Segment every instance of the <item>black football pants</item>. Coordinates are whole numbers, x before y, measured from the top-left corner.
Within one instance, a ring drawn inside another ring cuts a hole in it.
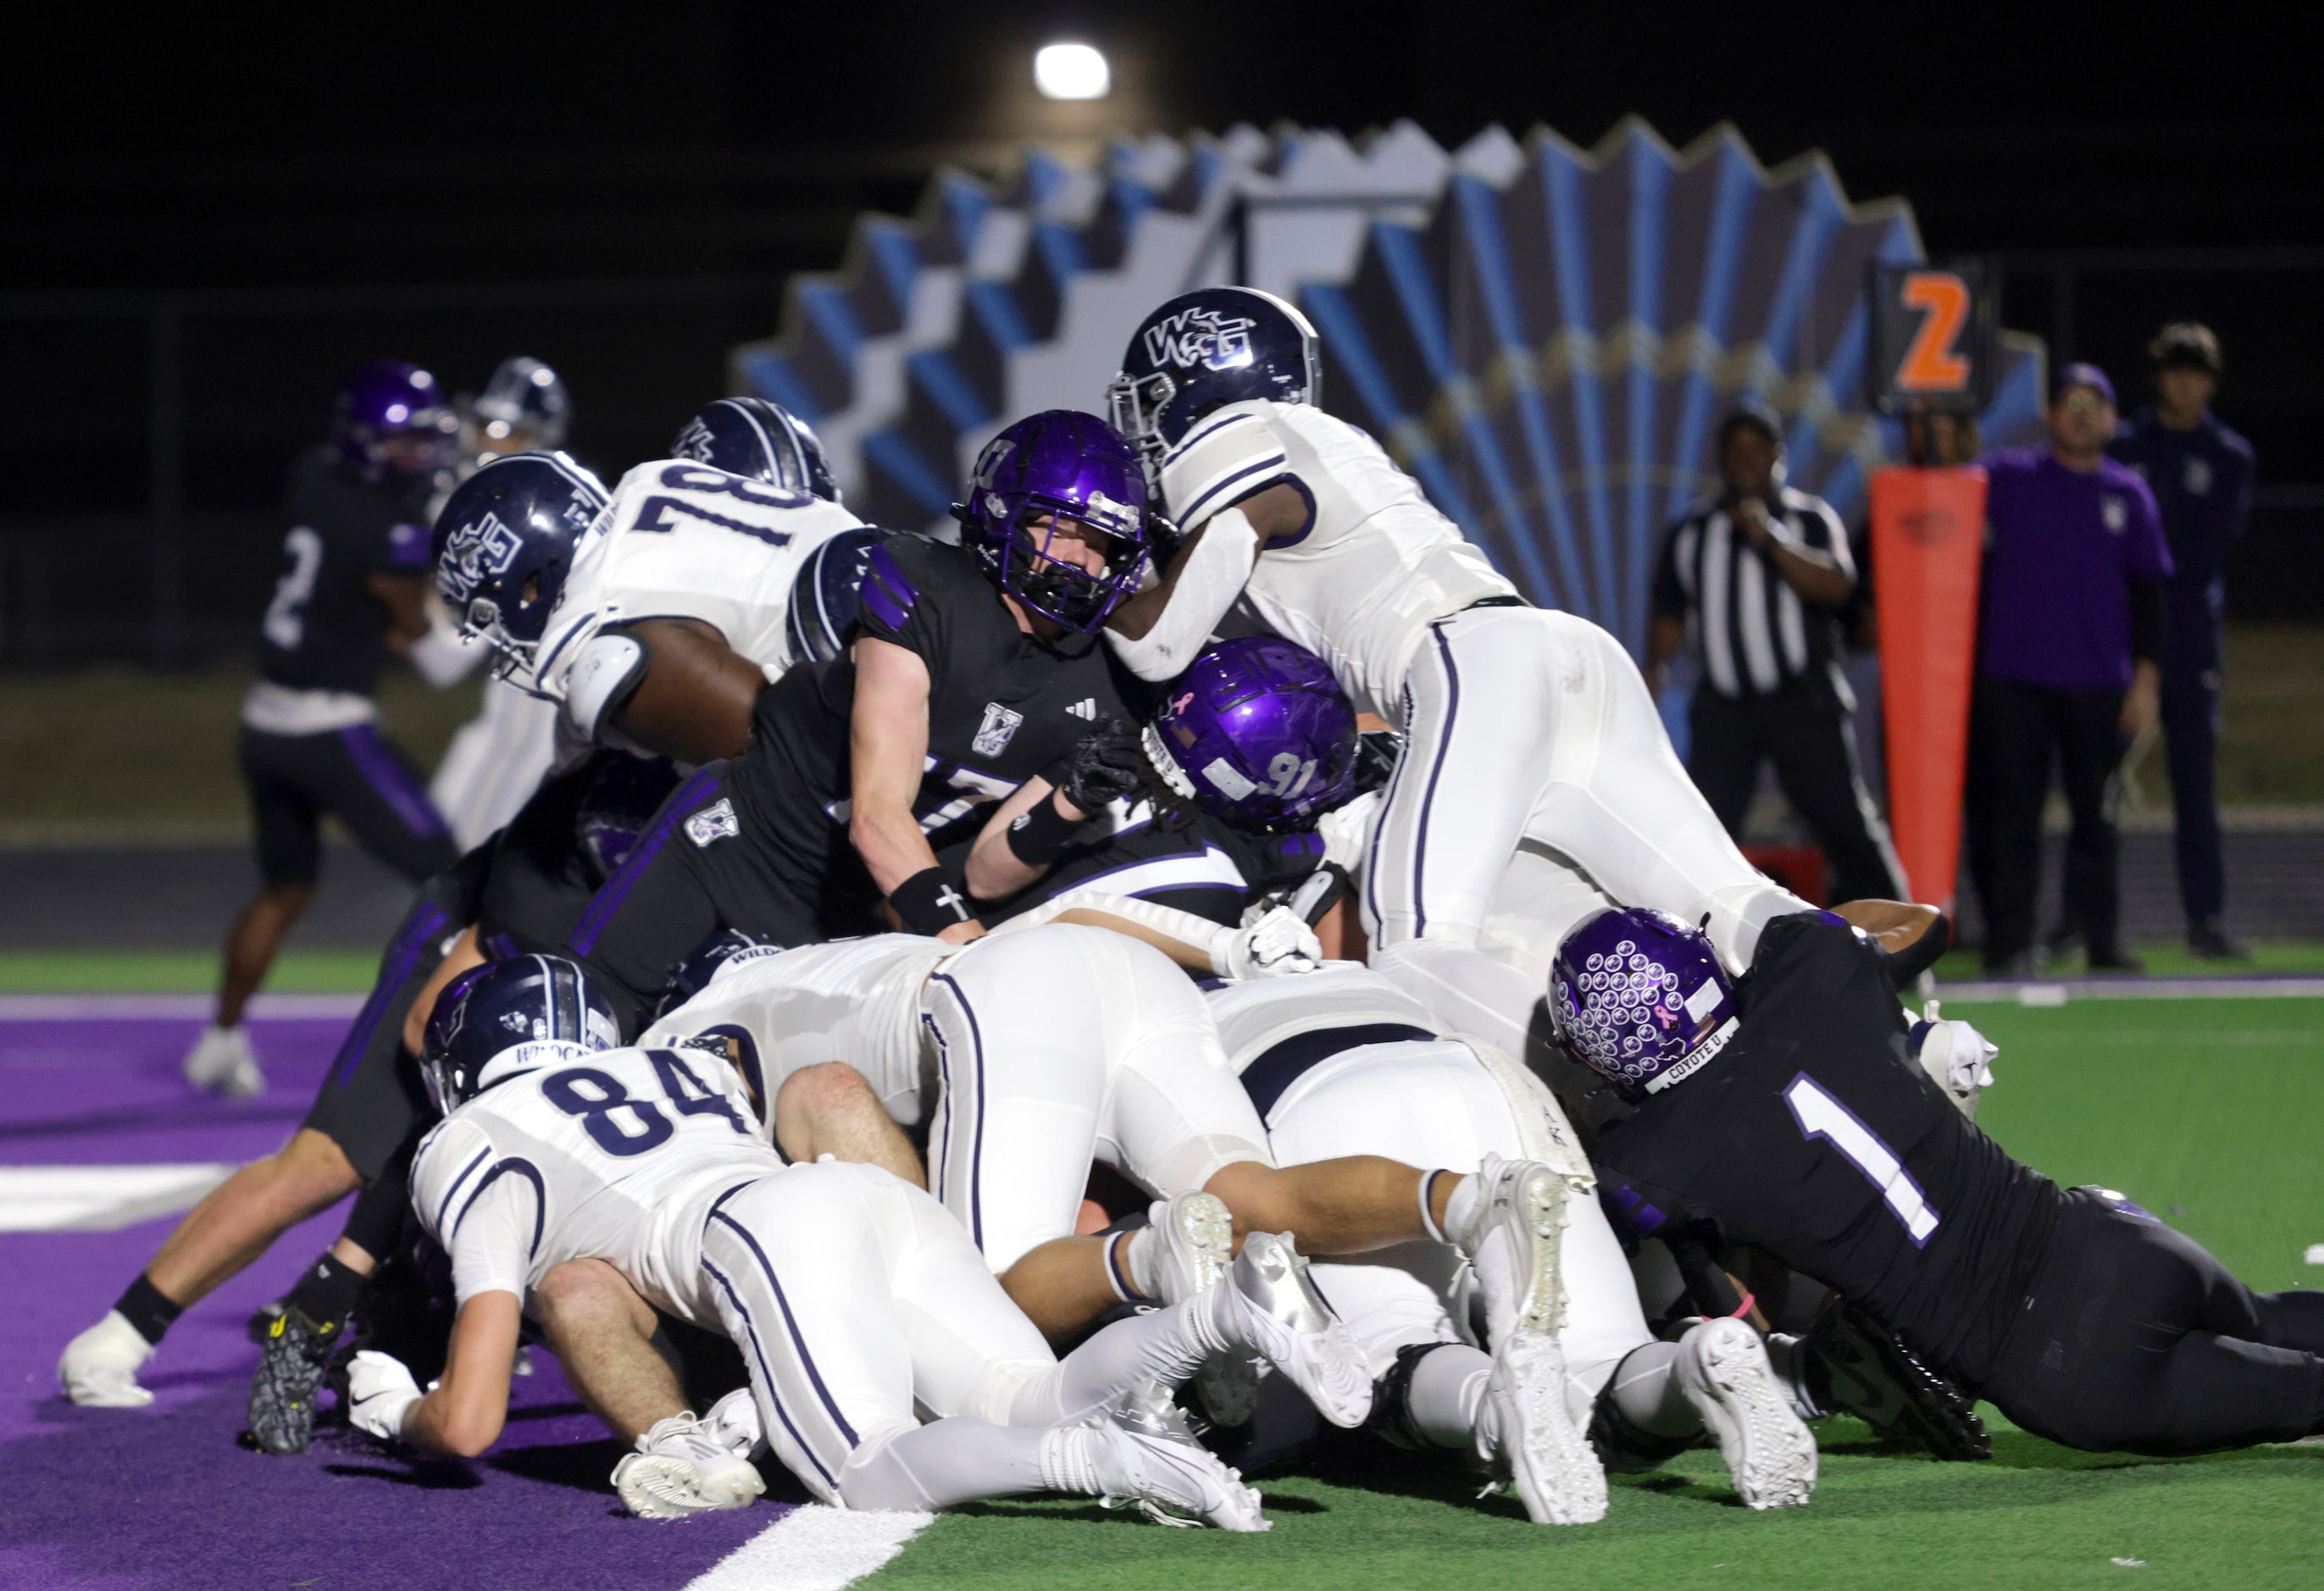
[[[2224,904],[2223,842],[2216,791],[2216,759],[2218,736],[2223,647],[2218,616],[2211,598],[2215,588],[2199,588],[2190,594],[2175,581],[2171,588],[2160,694],[2160,720],[2165,738],[2174,809],[2174,851],[2182,905],[2190,927],[2220,916]]]
[[[1772,760],[1783,792],[1811,831],[1829,862],[1826,895],[1833,903],[1868,897],[1902,898],[1907,894],[1886,830],[1862,780],[1850,720],[1830,683],[1810,675],[1765,697],[1724,697],[1704,685],[1696,689],[1690,713],[1689,774],[1723,826],[1738,840],[1763,761]]]
[[[2116,1209],[2089,1190],[2076,1190],[2022,1320],[2006,1340],[1983,1393],[2023,1428],[2078,1448],[2171,1456],[2297,1439],[2324,1428],[2324,1292],[2254,1294],[2196,1242],[2149,1218]]]

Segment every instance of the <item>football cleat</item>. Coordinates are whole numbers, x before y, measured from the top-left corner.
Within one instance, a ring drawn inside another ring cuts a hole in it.
[[[287,1311],[289,1305],[287,1296],[271,1301],[254,1311],[245,1320],[245,1336],[254,1346],[263,1347],[271,1336],[275,1323]]]
[[[246,1031],[239,1026],[226,1028],[213,1026],[207,1028],[183,1059],[182,1071],[188,1081],[197,1089],[229,1099],[248,1099],[263,1094],[267,1081],[259,1066]]]
[[[750,1458],[766,1445],[759,1411],[752,1390],[748,1385],[723,1396],[701,1420],[705,1431],[736,1456]]]
[[[1116,1425],[1137,1435],[1188,1447],[1200,1448],[1199,1439],[1185,1411],[1176,1402],[1172,1389],[1158,1380],[1148,1380],[1137,1384],[1118,1396],[1106,1409],[1107,1417]]]
[[[1360,1426],[1370,1411],[1373,1386],[1364,1353],[1312,1283],[1306,1259],[1298,1254],[1290,1236],[1251,1232],[1221,1292],[1220,1324],[1239,1347],[1255,1353],[1286,1376],[1330,1422],[1347,1430]]]
[[[1609,1501],[1605,1470],[1583,1432],[1575,1425],[1566,1396],[1567,1371],[1563,1348],[1554,1336],[1520,1329],[1497,1346],[1476,1431],[1476,1451],[1493,1474],[1509,1482],[1535,1524],[1591,1523],[1605,1517]]]
[[[1107,1508],[1133,1505],[1156,1522],[1182,1527],[1204,1522],[1228,1531],[1257,1532],[1271,1525],[1262,1515],[1260,1494],[1242,1484],[1240,1475],[1202,1448],[1106,1424],[1054,1429],[1045,1434],[1040,1452],[1045,1484],[1054,1491],[1097,1496]]]
[[[295,1306],[276,1318],[270,1328],[250,1389],[246,1411],[250,1433],[259,1450],[280,1457],[304,1452],[309,1445],[317,1416],[318,1398],[332,1358],[346,1338],[345,1320],[315,1322]]]
[[[1232,1220],[1222,1200],[1199,1191],[1154,1203],[1149,1213],[1149,1253],[1153,1290],[1166,1306],[1193,1299],[1225,1277],[1232,1264]],[[1213,1355],[1196,1371],[1196,1387],[1207,1415],[1214,1424],[1231,1426],[1247,1423],[1256,1404],[1258,1367],[1247,1356]]]
[[[84,1407],[119,1408],[144,1407],[153,1402],[153,1394],[137,1384],[136,1374],[155,1349],[116,1309],[71,1340],[61,1354],[57,1371],[62,1390],[74,1404]]]
[[[1723,1317],[1697,1325],[1682,1340],[1677,1369],[1680,1387],[1718,1443],[1736,1492],[1754,1510],[1806,1504],[1812,1493],[1818,1471],[1817,1444],[1778,1379],[1757,1332],[1741,1320]]]
[[[661,1420],[637,1440],[635,1451],[623,1457],[612,1474],[612,1483],[627,1508],[640,1518],[682,1519],[698,1513],[746,1507],[765,1491],[765,1483],[753,1465],[733,1449],[731,1431],[715,1430],[687,1412]]]
[[[1488,1155],[1478,1173],[1478,1195],[1462,1228],[1446,1234],[1471,1262],[1484,1301],[1490,1340],[1497,1344],[1517,1331],[1554,1334],[1562,1325],[1563,1296],[1558,1255],[1566,1218],[1567,1188],[1563,1179],[1542,1163]]]
[[[1923,1448],[1942,1461],[1978,1461],[1991,1458],[1990,1439],[1969,1396],[1950,1380],[1928,1366],[1895,1333],[1857,1306],[1840,1300],[1819,1313],[1805,1340],[1809,1389],[1819,1407],[1860,1418],[1883,1437]]]

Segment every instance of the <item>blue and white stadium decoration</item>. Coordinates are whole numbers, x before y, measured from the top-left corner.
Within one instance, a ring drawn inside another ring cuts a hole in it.
[[[1239,280],[1294,299],[1315,324],[1324,348],[1323,406],[1371,431],[1529,598],[1592,617],[1642,651],[1652,566],[1662,529],[1716,483],[1710,439],[1721,413],[1745,394],[1770,403],[1786,421],[1789,481],[1857,517],[1870,471],[1902,456],[1901,431],[1864,407],[1867,263],[1924,258],[1909,205],[1898,198],[1852,204],[1820,152],[1767,170],[1728,125],[1677,151],[1634,118],[1586,151],[1544,129],[1520,141],[1496,125],[1449,152],[1407,122],[1355,143],[1333,131],[1294,129],[1116,143],[1095,168],[1073,167],[1035,150],[1001,189],[954,171],[936,177],[914,217],[862,216],[844,267],[832,276],[795,278],[781,336],[733,350],[734,385],[776,400],[816,426],[850,501],[875,523],[938,527],[980,446],[1010,418],[1050,407],[1099,411],[1126,336],[1154,305],[1193,286]],[[1988,446],[2035,436],[2044,373],[2039,340],[2004,333],[2001,379],[1981,425]]]

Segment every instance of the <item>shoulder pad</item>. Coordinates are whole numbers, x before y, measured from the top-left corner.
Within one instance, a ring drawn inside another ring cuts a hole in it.
[[[890,629],[899,628],[920,600],[919,589],[898,564],[891,544],[883,542],[870,549],[860,595],[862,611]]]

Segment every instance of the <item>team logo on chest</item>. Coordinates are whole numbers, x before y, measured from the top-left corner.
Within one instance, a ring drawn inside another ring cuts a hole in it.
[[[687,818],[685,827],[689,839],[699,848],[706,848],[719,839],[739,837],[739,821],[729,799],[722,798],[711,806]]]
[[[999,757],[1007,748],[1023,720],[1022,714],[999,704],[987,702],[981,727],[972,740],[972,750],[974,755],[989,759]]]
[[[2127,509],[2124,500],[2116,496],[2107,495],[2101,498],[2101,518],[2107,530],[2112,534],[2120,535],[2126,530],[2127,520]]]
[[[2184,462],[2181,483],[2183,490],[2191,495],[2208,495],[2213,483],[2213,475],[2210,462],[2200,457],[2190,456]]]

